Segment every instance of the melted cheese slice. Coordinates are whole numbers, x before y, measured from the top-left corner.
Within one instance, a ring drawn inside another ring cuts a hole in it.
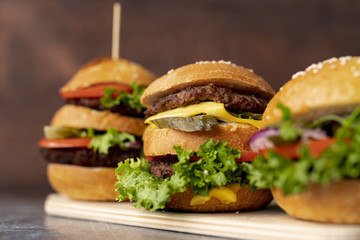
[[[235,183],[234,184],[230,184],[225,186],[217,187],[212,189],[208,191],[209,196],[204,196],[198,195],[194,196],[190,202],[191,206],[203,204],[212,198],[214,198],[218,199],[221,203],[225,204],[229,204],[237,201],[237,191],[241,188],[239,183]]]
[[[158,128],[150,121],[157,119],[171,117],[189,117],[201,114],[205,114],[210,115],[215,117],[219,120],[230,123],[239,123],[248,124],[260,129],[260,122],[262,121],[250,119],[244,119],[236,117],[227,112],[223,103],[207,102],[203,102],[201,103],[187,106],[174,109],[159,113],[153,116],[146,119],[145,123],[150,124],[154,128]]]

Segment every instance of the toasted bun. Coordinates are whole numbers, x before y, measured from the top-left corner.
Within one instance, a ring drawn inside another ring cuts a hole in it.
[[[159,129],[154,129],[150,127],[146,128],[143,136],[144,148],[144,154],[147,156],[157,156],[169,154],[176,154],[176,152],[172,147],[182,145],[180,146],[187,151],[191,150],[198,151],[200,145],[212,138],[215,141],[226,141],[230,147],[236,148],[240,150],[250,151],[247,142],[250,136],[255,133],[258,129],[250,125],[233,123],[231,124],[222,124],[219,126],[208,131],[185,132],[169,128]]]
[[[141,66],[137,64],[124,59],[118,59],[114,60],[110,58],[105,58],[101,59],[98,59],[91,62],[82,67],[68,83],[60,89],[60,92],[72,91],[90,86],[101,83],[120,83],[129,85],[134,82],[137,81],[139,85],[143,86],[147,86],[155,79],[155,75],[147,70]]]
[[[269,99],[273,96],[274,92],[267,82],[250,70],[227,62],[221,61],[217,62],[213,61],[214,62],[200,62],[184,66],[174,70],[170,71],[165,75],[154,81],[145,91],[141,99],[142,104],[148,107],[154,102],[169,94],[180,90],[190,86],[198,86],[213,83],[220,86],[228,87],[234,90],[250,93],[257,96]]]
[[[131,117],[125,116],[105,110],[106,111],[101,111],[93,110],[89,108],[85,107],[72,105],[68,104],[60,108],[55,114],[51,122],[51,126],[62,126],[78,128],[84,129],[87,128],[93,128],[97,130],[106,130],[109,128],[114,128],[118,130],[118,131],[122,131],[139,136],[142,135],[146,127],[142,119]]]
[[[311,121],[325,115],[332,114],[345,114],[350,112],[356,107],[360,105],[360,96],[359,92],[360,86],[360,57],[342,57],[338,59],[333,58],[317,64],[313,64],[304,71],[293,75],[292,79],[284,85],[269,103],[264,113],[262,122],[264,126],[280,121],[282,115],[280,110],[276,107],[279,102],[291,109],[295,120]]]
[[[265,206],[269,204],[272,199],[271,191],[266,189],[257,190],[252,194],[248,188],[238,190],[237,195],[237,201],[233,203],[227,204],[222,203],[219,199],[213,198],[203,204],[195,205],[191,206],[190,203],[194,195],[194,193],[189,186],[186,191],[181,193],[176,193],[171,196],[171,201],[166,204],[166,208],[175,210],[179,211],[194,212],[214,212],[237,211],[244,211],[257,209]]]
[[[355,179],[353,180],[343,180],[339,182],[328,184],[324,186],[318,185],[310,185],[306,191],[299,194],[284,196],[281,190],[273,188],[272,191],[274,198],[280,207],[291,216],[302,219],[325,222],[342,223],[360,223],[360,179]]]
[[[115,168],[108,168],[100,167],[96,168],[92,167],[85,167],[66,164],[60,164],[50,163],[47,167],[47,175],[50,184],[55,191],[59,193],[67,196],[70,198],[80,200],[107,201],[114,201],[117,194],[114,184],[116,181],[115,172]]]

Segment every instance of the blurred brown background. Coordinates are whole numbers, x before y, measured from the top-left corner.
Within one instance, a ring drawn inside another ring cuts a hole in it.
[[[122,1],[121,56],[139,63],[159,75],[166,73],[169,69],[200,60],[228,60],[253,69],[267,80],[276,90],[290,78],[292,74],[307,67],[311,64],[334,56],[353,55],[360,55],[360,1],[300,0],[157,0],[150,1],[140,0]],[[46,180],[46,164],[38,153],[37,141],[42,137],[42,127],[49,122],[54,111],[63,104],[57,90],[75,73],[80,66],[97,57],[110,55],[111,49],[112,0],[101,1],[91,0],[0,0],[0,164],[0,191],[40,192],[45,193],[51,191]]]

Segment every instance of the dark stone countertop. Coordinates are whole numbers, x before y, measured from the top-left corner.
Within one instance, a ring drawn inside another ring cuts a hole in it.
[[[44,213],[43,206],[46,196],[43,194],[34,195],[16,194],[6,194],[0,193],[0,239],[5,240],[9,239],[13,240],[40,239],[107,239],[115,240],[116,239],[147,240],[151,239],[164,240],[181,240],[185,239],[194,240],[214,240],[219,238],[190,234],[144,228],[134,227],[117,224],[93,221],[88,221],[64,218],[48,216]]]

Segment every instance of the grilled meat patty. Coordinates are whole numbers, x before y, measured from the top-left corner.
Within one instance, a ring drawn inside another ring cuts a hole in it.
[[[166,156],[165,158],[157,160],[153,160],[149,161],[149,166],[150,164],[149,170],[150,168],[150,173],[160,178],[165,178],[170,177],[175,174],[174,170],[173,169],[173,164],[177,163],[178,161],[177,155],[172,155],[170,156]]]
[[[144,118],[144,113],[142,112],[137,112],[136,109],[127,106],[121,105],[117,105],[110,108],[107,108],[101,104],[100,99],[94,98],[77,98],[75,99],[69,99],[65,101],[67,102],[65,103],[74,105],[87,107],[96,110],[101,111],[108,110],[111,112],[116,113],[127,116],[142,118]]]
[[[141,149],[122,149],[117,146],[113,147],[109,148],[109,152],[110,153],[106,154],[95,152],[91,149],[85,148],[59,148],[53,149],[41,148],[40,151],[43,156],[48,162],[53,163],[71,164],[80,166],[95,167],[118,167],[118,162],[122,162],[128,158],[135,158],[140,157]]]

